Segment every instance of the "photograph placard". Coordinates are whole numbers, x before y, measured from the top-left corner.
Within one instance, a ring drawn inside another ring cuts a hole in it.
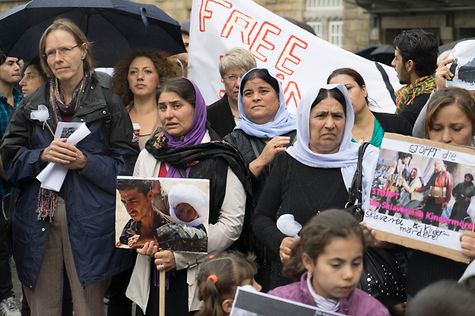
[[[332,312],[327,312],[316,307],[292,301],[256,291],[256,290],[249,286],[238,287],[233,303],[233,305],[230,316],[264,316],[268,315],[277,316],[287,316],[291,315],[308,316],[343,316],[343,314]]]
[[[172,250],[178,252],[206,253],[208,242],[207,236],[209,212],[209,180],[201,179],[155,178],[117,177],[116,198],[116,248],[141,248],[147,242],[152,242],[163,250]]]
[[[468,147],[454,146],[412,137],[386,133],[381,148],[371,189],[369,205],[365,211],[364,221],[377,231],[377,238],[383,240],[432,253],[462,262],[468,262],[468,258],[461,254],[460,235],[463,230],[473,230],[475,215],[475,150]]]

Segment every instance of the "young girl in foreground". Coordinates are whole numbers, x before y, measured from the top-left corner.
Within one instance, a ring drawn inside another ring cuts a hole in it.
[[[261,291],[261,287],[254,279],[257,269],[254,261],[256,257],[250,256],[246,257],[238,252],[229,252],[220,255],[203,264],[198,275],[199,297],[204,303],[196,316],[220,316],[229,315],[232,307],[234,297],[238,286],[252,285],[257,291]]]
[[[342,210],[329,210],[314,216],[311,220],[302,230],[291,257],[284,265],[283,273],[288,277],[296,279],[300,277],[300,281],[274,289],[269,294],[314,306],[327,311],[336,312],[348,315],[362,316],[366,315],[377,316],[389,315],[387,309],[378,301],[361,290],[355,288],[359,281],[362,272],[363,264],[364,238],[361,226],[357,220],[350,214]]]

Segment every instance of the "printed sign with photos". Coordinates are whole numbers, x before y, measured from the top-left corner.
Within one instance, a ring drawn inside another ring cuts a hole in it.
[[[251,286],[246,286],[242,287],[238,287],[233,303],[233,305],[230,316],[266,316],[264,315],[281,316],[295,315],[304,316],[344,316],[340,313],[324,311],[316,307],[285,299],[260,292],[258,292]]]
[[[432,253],[462,262],[468,262],[468,258],[461,254],[460,238],[461,230],[474,230],[475,208],[475,188],[474,184],[475,166],[475,150],[469,147],[453,146],[422,139],[386,133],[383,140],[372,185],[369,206],[366,210],[364,221],[377,231],[377,238],[383,240]]]
[[[151,178],[117,177],[116,196],[116,248],[141,248],[147,242],[153,242],[161,249],[182,252],[207,253],[208,241],[207,235],[208,227],[209,205],[209,180],[197,179]]]

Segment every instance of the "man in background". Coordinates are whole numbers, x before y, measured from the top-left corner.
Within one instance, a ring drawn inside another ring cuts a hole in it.
[[[393,44],[395,48],[395,56],[391,64],[395,69],[400,83],[407,85],[396,92],[396,112],[403,116],[413,126],[421,110],[426,103],[431,93],[435,88],[435,79],[434,74],[437,67],[438,45],[437,41],[434,35],[420,29],[404,31],[395,37]]]
[[[11,196],[10,187],[4,174],[0,159],[0,172],[1,176],[0,183],[1,212],[0,217],[0,314],[8,316],[21,315],[14,299],[13,289],[10,265],[10,259],[12,254],[11,245],[10,216],[9,208]],[[0,138],[2,138],[11,115],[22,99],[22,92],[15,87],[21,78],[19,62],[18,58],[7,56],[0,50]]]

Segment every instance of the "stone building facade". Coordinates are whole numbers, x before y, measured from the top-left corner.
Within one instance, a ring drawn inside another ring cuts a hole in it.
[[[389,0],[347,0],[369,11],[370,17],[370,24],[369,39],[370,43],[392,44],[392,40],[402,29],[421,28],[430,31],[436,35],[441,44],[464,38],[475,37],[475,3],[473,0],[455,0],[451,1],[441,0],[422,0],[418,1],[410,0],[393,1]]]

